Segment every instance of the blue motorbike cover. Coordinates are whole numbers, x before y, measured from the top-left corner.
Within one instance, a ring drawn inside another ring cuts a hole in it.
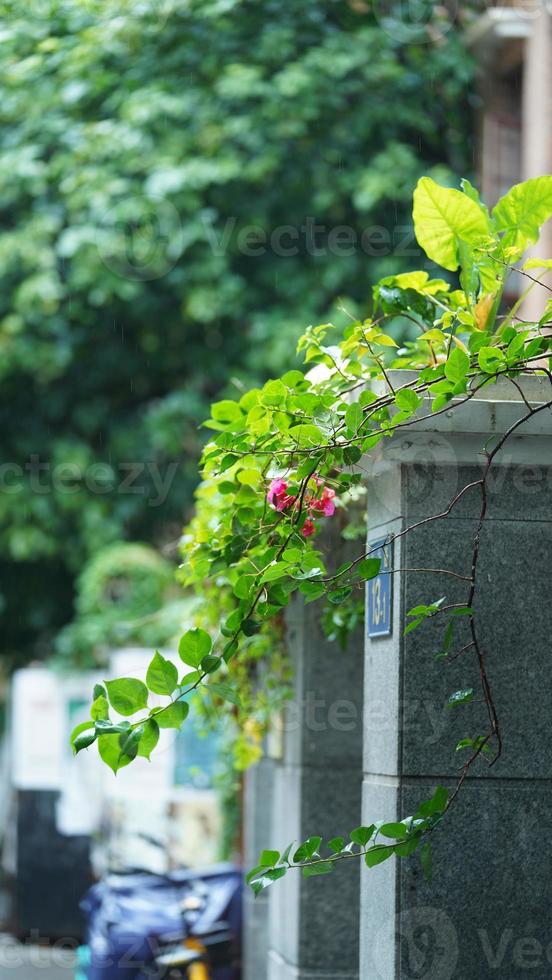
[[[181,940],[185,935],[181,901],[200,884],[206,895],[205,907],[190,929],[190,933],[199,938],[220,920],[225,920],[235,936],[238,949],[241,932],[242,872],[230,864],[204,870],[180,871],[164,876],[142,873],[109,876],[88,890],[80,905],[87,921],[86,936],[90,960],[86,968],[86,980],[154,980],[156,971],[153,961],[160,945]],[[213,973],[213,980],[238,980],[239,973],[231,967],[219,967]]]

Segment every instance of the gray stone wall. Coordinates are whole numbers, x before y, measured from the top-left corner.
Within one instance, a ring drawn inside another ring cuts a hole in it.
[[[287,616],[287,639],[295,673],[295,696],[284,716],[281,737],[269,740],[272,747],[280,740],[279,757],[261,764],[271,773],[268,786],[259,770],[248,775],[249,840],[256,839],[251,865],[255,865],[261,845],[282,850],[291,840],[300,842],[313,833],[328,837],[346,833],[360,823],[361,805],[363,662],[363,636],[360,630],[352,639],[346,651],[325,639],[319,621],[320,605],[294,600]],[[254,906],[247,898],[246,949],[246,980],[358,980],[359,867],[355,861],[330,876],[306,880],[294,872],[271,888]],[[337,537],[331,546],[339,562]]]
[[[362,873],[360,977],[367,980],[512,980],[549,976],[552,970],[552,930],[548,908],[552,892],[544,851],[551,827],[552,743],[547,665],[552,645],[551,585],[552,559],[552,427],[542,419],[529,437],[520,434],[498,459],[489,481],[489,506],[481,537],[477,596],[478,628],[504,737],[504,757],[491,769],[482,762],[473,768],[453,810],[433,837],[434,881],[426,884],[418,859],[391,861]],[[453,750],[459,738],[486,732],[485,706],[479,703],[451,710],[443,706],[452,691],[470,686],[479,691],[478,663],[469,651],[448,666],[436,661],[445,626],[436,619],[403,637],[404,613],[415,605],[447,596],[447,602],[466,601],[466,583],[434,574],[404,571],[394,574],[394,624],[392,637],[366,640],[363,821],[399,819],[415,811],[439,784],[454,787],[463,758]],[[436,423],[401,441],[374,466],[369,484],[369,539],[373,541],[445,509],[457,490],[481,475],[480,450],[494,428],[500,432],[514,413],[523,414],[523,406],[490,405],[486,422],[482,405],[471,433],[469,407],[465,427],[459,409],[450,414],[445,435]],[[417,529],[395,543],[394,568],[446,568],[468,576],[480,502],[477,489],[466,494],[447,519]],[[453,648],[460,649],[466,641],[465,627],[459,619]]]

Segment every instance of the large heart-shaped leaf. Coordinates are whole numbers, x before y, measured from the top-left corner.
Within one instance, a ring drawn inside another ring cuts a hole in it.
[[[497,231],[504,232],[503,247],[514,250],[507,257],[511,262],[520,257],[528,246],[538,240],[540,227],[552,216],[552,175],[540,176],[513,186],[498,202],[492,213],[494,225]]]
[[[474,245],[488,237],[490,233],[488,219],[482,207],[467,195],[457,190],[440,186],[429,177],[420,178],[414,194],[414,206],[413,213],[416,238],[430,259],[447,269],[455,271],[459,264],[459,246],[461,242]]]

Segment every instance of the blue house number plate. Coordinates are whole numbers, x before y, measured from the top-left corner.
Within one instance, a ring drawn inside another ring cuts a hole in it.
[[[371,557],[377,557],[381,559],[380,573],[374,578],[367,582],[367,625],[369,637],[392,636],[393,564],[393,542],[388,543],[384,540],[374,542],[370,542]]]

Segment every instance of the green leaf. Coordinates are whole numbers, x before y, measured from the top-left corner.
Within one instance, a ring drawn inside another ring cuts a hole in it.
[[[159,740],[159,726],[153,717],[148,719],[143,726],[142,736],[138,748],[138,754],[144,758],[149,759],[153,751]]]
[[[529,244],[534,244],[538,240],[540,228],[552,215],[552,175],[543,175],[515,185],[499,200],[492,213],[494,227],[505,235],[502,240],[503,249],[514,249],[511,259],[519,258]]]
[[[104,687],[100,684],[95,684],[93,691],[93,699],[94,701],[103,696],[103,697],[107,698],[107,693]]]
[[[344,450],[344,461],[346,465],[351,466],[358,462],[362,456],[362,452],[359,447],[355,446],[347,446]]]
[[[97,736],[95,731],[91,731],[84,731],[76,735],[76,736],[72,741],[73,750],[75,754],[88,747],[95,742]]]
[[[297,370],[290,370],[283,375],[281,379],[284,384],[290,388],[294,388],[298,385],[303,383],[305,379],[304,374]]]
[[[327,845],[330,850],[334,853],[340,853],[344,849],[345,843],[345,839],[342,837],[336,837],[328,840]]]
[[[481,369],[484,373],[493,374],[505,367],[507,362],[503,352],[497,348],[493,347],[483,347],[479,350],[478,357],[478,362]]]
[[[130,716],[139,710],[147,707],[148,699],[148,690],[146,686],[142,681],[132,678],[123,678],[112,681],[105,681],[108,694],[109,700],[113,708],[120,714],[124,716]]]
[[[305,602],[308,603],[314,601],[322,596],[325,592],[325,587],[324,583],[320,583],[304,581],[299,586],[299,590],[305,597]]]
[[[230,661],[237,651],[238,649],[238,644],[237,640],[232,640],[224,646],[223,651],[223,658],[226,663]]]
[[[265,865],[258,865],[247,873],[245,877],[246,883],[249,884],[255,879],[261,877],[262,873],[267,870]]]
[[[419,813],[424,817],[432,816],[436,814],[441,814],[445,811],[448,801],[448,791],[446,788],[439,786],[435,791],[431,799],[421,804],[419,808]]]
[[[381,566],[381,558],[366,558],[361,561],[358,566],[358,570],[360,577],[366,580],[372,579],[379,574]]]
[[[322,837],[316,836],[308,839],[300,845],[293,856],[293,861],[296,863],[306,861],[311,859],[317,855],[322,841]]]
[[[287,867],[284,866],[272,869],[263,874],[260,878],[255,879],[250,882],[250,885],[255,895],[257,895],[276,881],[284,877],[287,872]]]
[[[176,666],[156,651],[149,665],[146,676],[146,682],[149,689],[156,694],[165,695],[171,695],[177,686],[178,682],[178,672]]]
[[[308,865],[302,868],[302,875],[306,878],[323,875],[330,873],[334,870],[334,862],[328,861],[323,861],[312,865]]]
[[[416,238],[430,259],[451,271],[456,271],[459,263],[459,242],[474,245],[487,237],[490,233],[489,222],[484,212],[476,202],[458,190],[443,187],[434,182],[431,178],[424,177],[420,179],[414,194],[414,206],[413,213]]]
[[[242,469],[237,474],[237,479],[240,484],[256,488],[260,483],[262,475],[259,470],[247,469]]]
[[[176,701],[155,714],[154,718],[160,728],[172,728],[179,729],[189,714],[189,706],[187,702],[183,701]]]
[[[417,848],[420,842],[420,838],[419,834],[415,834],[404,840],[396,844],[394,850],[395,854],[400,857],[409,857]]]
[[[202,676],[201,671],[195,670],[184,674],[180,681],[179,688],[188,688],[192,686],[195,686]]]
[[[408,837],[408,829],[403,823],[388,823],[383,825],[379,829],[379,833],[386,837],[394,839],[402,839]]]
[[[473,749],[474,745],[473,739],[469,738],[464,738],[458,742],[455,748],[457,752],[467,748]]]
[[[220,666],[222,662],[221,657],[210,655],[208,655],[202,659],[201,664],[201,670],[207,673],[211,673],[217,670]]]
[[[280,852],[276,850],[262,850],[259,860],[259,866],[271,868],[276,865],[280,857]]]
[[[92,704],[91,709],[91,717],[94,721],[99,720],[106,720],[109,716],[109,706],[106,695],[102,694],[97,697]]]
[[[432,401],[432,412],[435,413],[441,411],[451,401],[453,396],[452,392],[450,393],[443,393],[436,396]]]
[[[450,353],[444,367],[446,378],[455,384],[457,384],[465,379],[470,367],[470,358],[465,352],[458,348],[453,348]]]
[[[95,722],[95,729],[98,734],[125,733],[130,728],[130,722],[125,722],[115,723],[107,719],[101,719]]]
[[[299,446],[304,448],[313,447],[320,445],[326,445],[327,439],[319,428],[315,425],[311,423],[303,423],[292,427],[289,431],[289,436],[296,441]]]
[[[296,564],[300,562],[303,556],[304,551],[300,548],[294,547],[290,547],[285,549],[282,555],[282,560],[283,560],[291,564]]]
[[[488,213],[486,206],[482,203],[479,192],[471,183],[467,178],[462,178],[460,182],[461,186],[463,192],[474,201]]]
[[[133,728],[126,733],[120,736],[120,745],[122,755],[127,757],[130,759],[134,759],[138,753],[138,747],[144,731],[143,725],[140,725],[135,728]]]
[[[361,826],[351,831],[350,836],[351,841],[362,847],[366,846],[372,837],[375,830],[375,825],[368,826]]]
[[[245,636],[251,637],[259,632],[261,628],[261,623],[251,618],[246,618],[241,624],[241,629]]]
[[[212,418],[220,422],[225,423],[240,422],[243,418],[243,412],[237,403],[231,400],[222,400],[211,405],[211,414]]]
[[[94,729],[94,722],[89,720],[88,720],[77,725],[73,730],[70,737],[70,743],[73,749],[75,749],[75,743],[78,736],[82,733],[89,730]]]
[[[348,407],[345,413],[345,424],[348,430],[353,433],[356,433],[360,426],[363,420],[363,411],[361,406],[355,402]]]
[[[286,846],[286,847],[282,853],[279,860],[279,864],[287,864],[289,860],[289,856],[291,852],[293,846],[292,842]]]
[[[415,619],[408,624],[403,631],[403,635],[406,636],[424,622],[426,617],[420,617]]]
[[[101,734],[98,739],[98,750],[101,758],[113,771],[116,774],[119,769],[129,764],[133,761],[131,757],[124,755],[121,751],[120,739],[125,736],[118,734]]]
[[[265,583],[277,580],[286,576],[289,572],[288,563],[283,561],[272,564],[265,570],[261,577],[260,582]]]
[[[408,411],[412,413],[417,410],[422,403],[422,398],[413,391],[408,389],[404,389],[396,392],[395,401],[398,407],[404,411]]]
[[[208,692],[239,707],[242,703],[239,693],[228,684],[223,682],[214,682],[210,681],[208,685]]]
[[[446,707],[454,707],[458,705],[471,702],[473,699],[474,692],[472,688],[462,689],[455,692],[449,697],[446,703]]]
[[[376,845],[376,846],[368,850],[365,855],[365,863],[370,868],[375,866],[383,862],[392,856],[394,850],[392,846],[382,845]]]
[[[202,662],[203,658],[209,654],[212,648],[212,641],[210,635],[204,630],[197,627],[186,632],[181,638],[179,642],[178,651],[180,657],[184,663],[194,668],[198,668]]]
[[[340,588],[328,593],[327,599],[331,604],[338,605],[342,604],[349,598],[352,593],[352,588],[347,586]]]

